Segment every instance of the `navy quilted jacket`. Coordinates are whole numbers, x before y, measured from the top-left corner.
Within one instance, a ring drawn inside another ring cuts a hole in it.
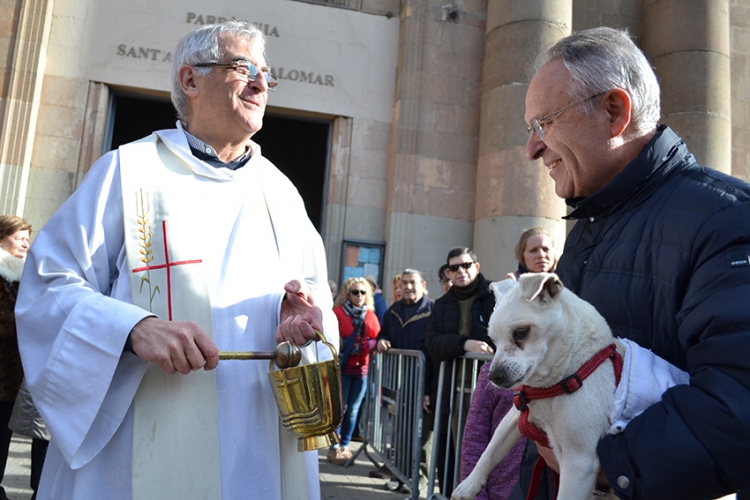
[[[419,350],[421,346],[427,324],[435,301],[425,294],[420,300],[417,309],[411,317],[406,320],[403,319],[405,315],[403,301],[398,301],[391,305],[385,313],[381,330],[377,340],[383,339],[388,340],[391,344],[391,348],[414,350]]]
[[[680,138],[669,128],[662,126],[652,141],[628,167],[600,191],[585,199],[567,201],[576,208],[568,218],[579,219],[568,237],[557,271],[566,287],[595,306],[607,320],[616,336],[631,339],[691,374],[691,383],[668,390],[661,401],[633,420],[622,434],[602,438],[597,449],[603,468],[617,495],[623,499],[712,499],[750,486],[750,185],[735,178],[698,165]]]

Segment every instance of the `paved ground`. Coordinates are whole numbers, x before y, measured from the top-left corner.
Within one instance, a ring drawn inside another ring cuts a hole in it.
[[[326,450],[320,450],[319,455],[321,491],[321,499],[326,500],[349,500],[353,498],[360,500],[401,500],[411,497],[406,493],[392,492],[385,489],[386,480],[370,478],[368,472],[376,468],[364,453],[360,453],[355,462],[348,467],[333,465],[326,460]],[[8,498],[12,500],[30,500],[32,492],[29,486],[31,440],[22,436],[14,435],[12,439],[6,470],[2,484],[5,488]],[[360,443],[352,442],[350,447],[354,453],[359,447]]]
[[[386,480],[370,478],[368,472],[376,468],[364,453],[360,453],[355,462],[348,467],[333,465],[326,460],[326,450],[319,450],[321,496],[322,500],[349,500],[355,498],[359,500],[397,500],[410,499],[411,495],[407,493],[389,491],[385,488]],[[14,434],[12,440],[4,478],[2,483],[10,500],[30,500],[32,492],[29,486],[31,439]],[[354,453],[359,448],[360,444],[356,442],[351,442],[350,447]],[[720,500],[733,500],[735,495],[731,495]],[[423,490],[420,499],[426,498]]]
[[[6,491],[7,497],[12,500],[30,500],[32,493],[29,484],[30,470],[31,460],[30,462],[31,439],[14,434],[12,438],[6,469],[2,484]]]
[[[319,450],[321,496],[322,500],[348,500],[356,498],[358,500],[400,500],[412,497],[409,493],[388,491],[385,487],[387,481],[383,479],[375,479],[368,476],[369,472],[377,468],[367,457],[364,453],[360,453],[354,463],[347,467],[334,465],[327,461],[326,456],[327,450]],[[360,443],[351,442],[349,447],[354,454],[359,449]]]

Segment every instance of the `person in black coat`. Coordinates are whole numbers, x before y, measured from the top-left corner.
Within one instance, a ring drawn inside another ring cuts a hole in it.
[[[440,362],[458,359],[467,352],[494,353],[494,344],[487,334],[487,325],[495,304],[495,298],[489,287],[490,283],[479,271],[480,265],[474,252],[466,247],[455,247],[449,251],[447,258],[448,268],[446,272],[453,285],[445,294],[436,300],[424,338],[424,346],[428,352],[432,362],[432,368],[428,370],[426,387],[431,388],[427,407],[433,414],[436,410]],[[447,416],[451,389],[449,380],[443,384],[443,393],[441,407],[441,426],[436,432],[438,436],[433,446],[438,445],[438,466],[442,495],[449,496],[452,491],[454,450],[449,445],[447,422]],[[447,469],[443,469],[445,453],[450,457]],[[456,446],[455,440],[459,431],[452,428],[453,438],[452,446]],[[464,412],[468,412],[469,405],[468,401],[463,405]],[[454,414],[454,424],[459,416]],[[450,378],[450,371],[445,376]]]
[[[596,489],[612,488],[619,499],[712,499],[750,488],[750,303],[750,184],[699,165],[675,131],[657,123],[660,116],[659,84],[649,62],[624,31],[598,27],[563,38],[539,57],[526,96],[526,120],[531,127],[525,153],[532,159],[540,159],[550,170],[556,192],[573,210],[568,217],[577,221],[567,239],[557,271],[565,286],[594,306],[605,317],[615,336],[628,338],[689,373],[690,385],[678,385],[665,391],[660,401],[631,421],[622,433],[601,437],[597,450],[602,469]],[[549,450],[539,448],[549,465],[557,466]]]

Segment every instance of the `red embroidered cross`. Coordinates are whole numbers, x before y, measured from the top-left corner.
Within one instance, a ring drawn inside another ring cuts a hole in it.
[[[171,285],[171,267],[179,265],[202,263],[202,260],[191,260],[170,262],[169,255],[166,224],[166,221],[162,221],[162,225],[164,245],[165,264],[135,268],[132,271],[133,273],[159,269],[166,269],[167,277],[168,312],[170,322],[172,319]]]

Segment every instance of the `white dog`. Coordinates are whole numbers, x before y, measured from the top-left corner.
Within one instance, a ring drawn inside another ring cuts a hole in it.
[[[615,364],[620,362],[608,348],[614,341],[611,331],[603,317],[591,305],[564,288],[556,274],[530,273],[522,276],[519,281],[505,280],[491,285],[496,297],[496,306],[489,323],[489,334],[497,348],[489,370],[489,379],[497,386],[508,390],[524,385],[532,396],[540,396],[539,388],[559,388],[565,379],[565,394],[540,399],[528,398],[526,415],[529,422],[545,433],[549,444],[560,465],[559,500],[588,500],[592,498],[600,465],[596,451],[597,442],[604,434],[621,431],[627,421],[661,398],[662,391],[677,383],[687,383],[687,375],[653,354],[626,341],[618,342],[618,350],[632,350],[643,358],[657,383],[648,387],[646,397],[641,393],[634,396],[641,403],[639,408],[623,416],[622,406],[631,406],[620,401],[618,410],[614,400],[632,397],[626,393],[640,390],[626,372],[616,397],[616,375]],[[469,476],[453,491],[452,500],[472,500],[483,487],[490,472],[520,438],[519,419],[523,413],[513,407],[498,426],[489,444]],[[567,379],[598,354],[605,354],[605,360],[576,379]],[[668,365],[666,370],[651,370],[655,365]],[[607,498],[617,498],[611,492]]]

